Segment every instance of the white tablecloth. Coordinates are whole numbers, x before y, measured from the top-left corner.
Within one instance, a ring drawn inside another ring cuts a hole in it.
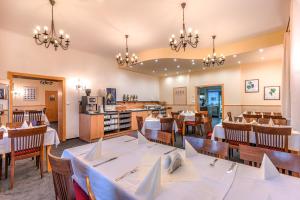
[[[144,134],[146,129],[155,130],[161,130],[161,126],[160,119],[156,118],[146,118],[143,125],[142,130],[142,131]],[[178,130],[178,128],[176,123],[174,120],[173,127],[173,129],[176,133]]]
[[[293,130],[291,136],[288,137],[288,140],[289,150],[298,151],[300,151],[300,133],[296,131]],[[219,124],[214,127],[214,128],[212,136],[212,140],[216,137],[218,138],[225,139],[225,132],[223,126],[222,128],[222,124]],[[256,144],[255,133],[251,131],[249,135],[250,143]]]
[[[195,113],[180,113],[181,116],[184,116],[184,121],[195,121]]]
[[[50,127],[47,127],[47,131],[44,136],[44,145],[46,146],[56,144],[54,145],[58,145],[60,142],[58,135],[56,130]],[[0,154],[9,153],[11,150],[11,141],[9,137],[8,139],[8,134],[6,131],[2,140],[0,140]]]
[[[209,165],[215,158],[200,154],[196,156],[188,159],[184,159],[183,166],[176,171],[171,175],[167,174],[163,168],[161,173],[162,187],[156,199],[161,200],[177,199],[184,200],[188,199],[191,200],[217,200],[221,199],[236,200],[250,200],[257,199],[268,200],[266,199],[279,200],[286,199],[293,200],[300,199],[300,179],[283,175],[271,180],[265,181],[260,178],[260,170],[257,168],[239,164],[236,173],[226,173],[227,169],[231,166],[232,162],[227,160],[219,160],[213,168]],[[92,188],[97,200],[107,200],[140,199],[134,194],[137,188],[147,173],[147,166],[154,164],[155,160],[161,156],[163,165],[165,157],[163,153],[175,147],[151,143],[145,144],[138,144],[136,139],[128,143],[130,137],[125,136],[103,141],[102,158],[91,162],[84,159],[84,154],[91,149],[93,144],[86,145],[65,150],[61,157],[71,159],[75,176],[74,177],[85,190],[85,177],[89,176]],[[115,179],[138,166],[138,171],[117,182]],[[92,166],[115,156],[119,158],[96,167]],[[178,150],[183,156],[184,150]]]
[[[45,122],[46,125],[50,125],[50,123],[46,115],[46,114],[43,113],[41,117],[41,120]],[[25,113],[24,118],[24,120],[29,121],[29,114],[27,113]]]

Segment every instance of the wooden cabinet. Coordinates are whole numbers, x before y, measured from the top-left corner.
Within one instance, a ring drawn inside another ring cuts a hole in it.
[[[100,114],[101,115],[98,115],[80,114],[79,125],[79,138],[85,141],[90,142],[97,139],[103,138],[104,134],[104,115]]]
[[[136,112],[132,112],[131,119],[131,129],[133,130],[137,130],[138,128],[136,117],[137,116],[142,116],[144,120],[148,115],[148,111],[138,111]]]

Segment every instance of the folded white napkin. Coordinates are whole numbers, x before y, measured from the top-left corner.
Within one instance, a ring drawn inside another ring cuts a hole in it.
[[[180,115],[184,115],[185,112],[183,110],[180,114]]]
[[[222,121],[225,122],[229,122],[229,118],[227,117]]]
[[[32,122],[30,122],[29,127],[29,128],[33,128]]]
[[[143,134],[141,134],[138,130],[138,144],[146,144],[148,141]]]
[[[271,112],[271,115],[274,115],[274,112]]]
[[[181,155],[178,152],[174,151],[176,152],[172,153],[171,157],[171,161],[169,166],[168,169],[168,173],[172,174],[175,171],[180,167],[181,167],[182,163],[182,159]]]
[[[99,139],[99,141],[95,143],[91,150],[86,154],[85,159],[91,161],[96,160],[101,158],[102,150],[102,139],[103,138]]]
[[[271,117],[269,121],[269,126],[274,126],[274,122]]]
[[[21,127],[19,127],[24,129],[26,128],[30,128],[29,127],[26,121],[24,121]]]
[[[160,191],[161,187],[161,157],[159,157],[159,158],[155,163],[149,172],[141,183],[138,187],[135,193],[138,196],[142,199],[148,200],[152,200],[156,198]]]
[[[153,115],[151,113],[147,118],[147,119],[152,118],[153,118]]]
[[[3,125],[1,125],[0,130],[0,131],[7,132],[7,128]]]
[[[272,162],[266,154],[264,154],[263,160],[260,168],[261,176],[262,179],[267,180],[274,178],[280,175],[279,174],[279,173],[277,169],[273,164]]]
[[[245,118],[243,116],[242,121],[242,123],[246,124],[247,122]]]
[[[186,139],[185,141],[185,152],[186,158],[191,157],[192,157],[198,154],[198,153]]]
[[[159,118],[163,118],[163,115],[162,114],[158,114],[157,118],[158,117]]]

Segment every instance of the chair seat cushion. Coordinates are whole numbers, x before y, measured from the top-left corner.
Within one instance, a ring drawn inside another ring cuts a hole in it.
[[[38,152],[40,151],[40,149],[38,146],[37,148],[25,149],[26,150],[17,151],[15,152],[15,156],[19,156],[28,154]]]
[[[89,197],[86,193],[75,180],[73,180],[73,184],[75,193],[76,200],[89,200]]]
[[[213,133],[212,132],[208,132],[207,134],[207,138],[210,139],[211,139]]]

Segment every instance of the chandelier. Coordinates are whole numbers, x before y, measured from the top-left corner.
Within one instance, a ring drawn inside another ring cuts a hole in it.
[[[188,32],[186,31],[185,22],[185,18],[184,11],[186,4],[185,2],[181,3],[181,6],[183,10],[183,23],[182,30],[180,30],[179,42],[175,39],[175,35],[173,33],[169,41],[169,44],[172,50],[174,50],[177,52],[183,47],[184,52],[188,44],[192,47],[195,48],[197,47],[199,40],[198,40],[199,38],[198,31],[195,31],[195,35],[193,37],[192,29],[190,28],[189,27]]]
[[[138,56],[133,53],[131,56],[129,56],[128,45],[127,41],[129,36],[127,35],[125,35],[126,43],[126,49],[125,58],[122,57],[121,53],[117,54],[116,57],[117,63],[120,65],[124,65],[126,62],[127,67],[129,65],[133,65],[137,63],[138,61]]]
[[[217,55],[215,52],[215,41],[216,35],[214,35],[212,36],[213,42],[213,53],[212,55],[208,55],[208,57],[203,59],[203,63],[206,67],[215,66],[216,63],[219,67],[219,65],[223,65],[225,62],[225,56],[221,54],[220,58],[219,56],[218,58]]]
[[[34,29],[33,34],[34,34],[33,38],[35,39],[36,44],[40,45],[44,45],[47,49],[50,45],[53,45],[56,51],[59,46],[63,49],[66,50],[67,50],[69,46],[70,42],[70,36],[67,34],[64,35],[64,31],[62,30],[60,30],[58,36],[55,30],[53,15],[53,8],[55,4],[55,0],[49,0],[52,8],[52,13],[51,11],[52,16],[51,21],[51,26],[50,31],[47,26],[44,26],[43,31],[42,31],[40,26],[38,26]]]

